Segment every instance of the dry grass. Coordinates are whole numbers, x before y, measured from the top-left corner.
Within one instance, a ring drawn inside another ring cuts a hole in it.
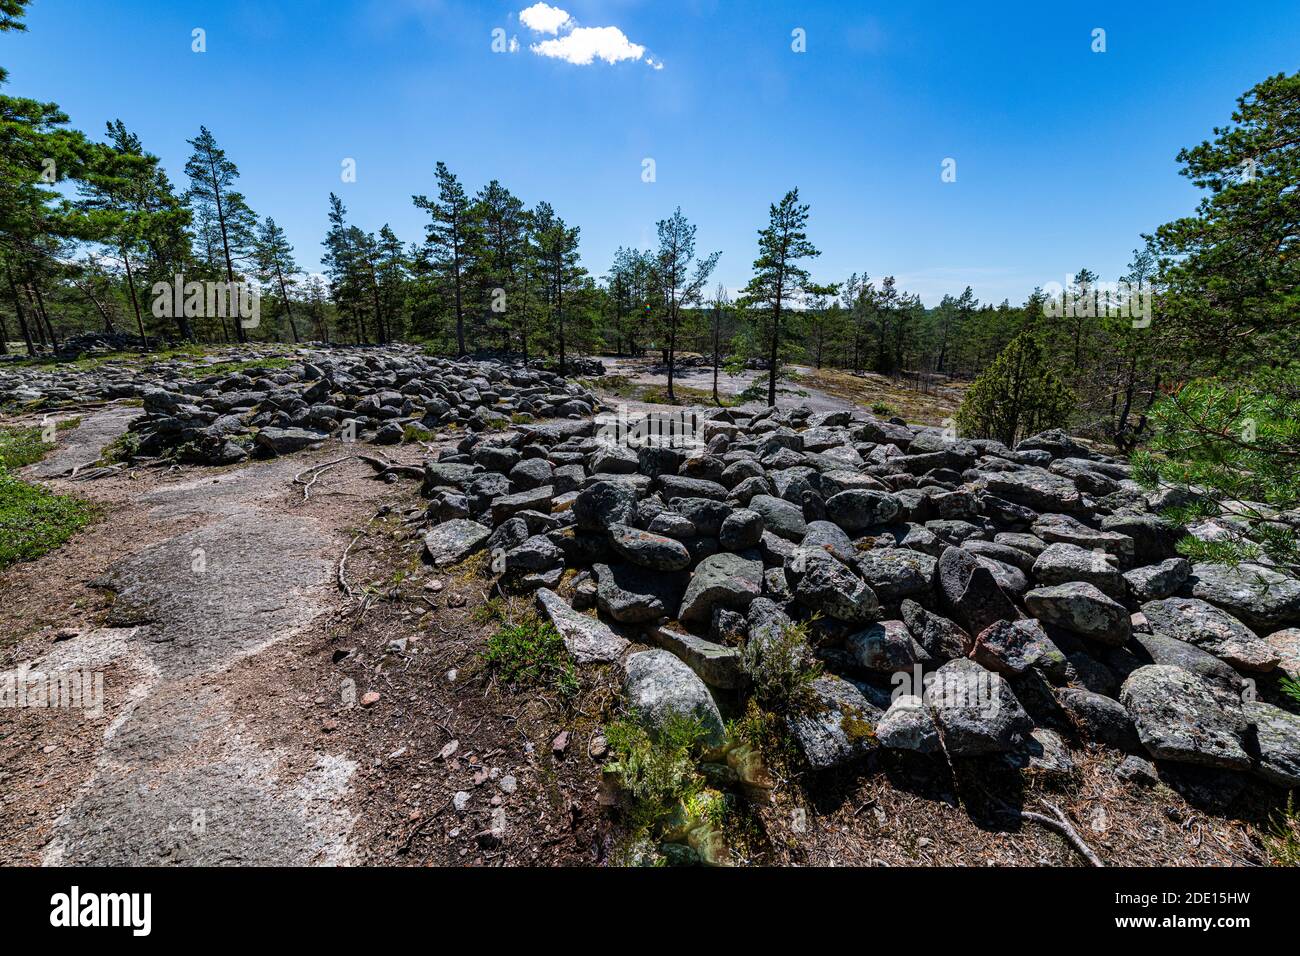
[[[882,417],[900,417],[910,423],[941,426],[945,419],[953,417],[960,403],[966,383],[956,383],[938,387],[934,393],[926,394],[887,377],[872,373],[858,374],[832,369],[810,369],[790,378],[799,385],[813,388],[871,411],[882,405],[888,409],[874,412]]]

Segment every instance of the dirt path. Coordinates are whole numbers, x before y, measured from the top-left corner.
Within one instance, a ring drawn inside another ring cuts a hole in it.
[[[780,409],[804,404],[814,412],[851,409],[855,406],[848,401],[818,390],[778,382],[777,404]],[[667,374],[651,370],[657,363],[652,359],[637,359],[601,357],[608,375],[625,377],[637,384],[666,386]],[[720,395],[737,396],[758,380],[766,384],[767,372],[745,369],[732,376],[720,368],[718,379]],[[679,367],[674,370],[674,384],[712,393],[713,371],[711,366]],[[636,405],[635,410],[664,407],[647,403],[631,403]],[[757,409],[765,406],[765,401],[749,403],[742,407]],[[792,366],[794,371],[804,370],[803,366]],[[592,382],[599,388],[599,378]]]
[[[4,583],[21,618],[43,627],[10,650],[13,666],[26,665],[28,675],[86,675],[85,688],[102,686],[102,699],[87,691],[78,710],[9,710],[0,744],[29,772],[8,774],[4,817],[17,810],[40,821],[24,839],[4,844],[20,861],[53,864],[296,864],[343,861],[351,819],[338,809],[356,763],[327,749],[313,753],[305,773],[278,774],[283,755],[261,746],[246,731],[235,664],[297,635],[332,604],[332,563],[342,547],[337,528],[322,517],[293,512],[291,480],[308,462],[283,459],[223,472],[204,470],[178,480],[154,473],[88,483],[53,482],[57,490],[89,496],[107,517],[57,553],[6,574]],[[58,475],[95,460],[103,446],[122,432],[135,410],[111,409],[87,414],[46,460],[29,469],[28,478]],[[21,746],[26,733],[45,740],[36,759]],[[109,601],[106,615],[74,613],[95,604],[94,594]],[[57,606],[74,593],[71,608]]]
[[[48,481],[54,490],[93,499],[103,517],[55,552],[0,574],[0,671],[101,682],[100,706],[42,707],[0,707],[0,864],[93,865],[415,863],[472,864],[598,861],[606,851],[594,767],[585,746],[610,691],[597,680],[589,689],[591,718],[536,693],[522,701],[481,671],[483,643],[496,625],[481,616],[486,584],[428,573],[418,562],[420,500],[415,482],[378,483],[369,467],[355,460],[333,467],[304,500],[294,475],[354,450],[332,442],[318,451],[230,468],[143,469],[90,482]],[[91,412],[59,441],[85,454]],[[351,598],[337,587],[338,559],[353,544],[347,568]],[[415,463],[427,450],[405,445],[384,454]],[[552,746],[566,729],[574,736],[571,751]]]

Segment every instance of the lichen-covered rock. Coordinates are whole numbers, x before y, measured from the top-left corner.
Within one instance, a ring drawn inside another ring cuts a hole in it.
[[[876,726],[876,736],[881,746],[890,749],[911,751],[923,754],[937,753],[941,748],[939,733],[931,714],[921,698],[913,695],[901,695],[895,698]]]
[[[724,552],[704,558],[692,572],[678,615],[683,622],[710,620],[713,607],[719,605],[735,610],[745,610],[753,600],[761,594],[763,567],[761,561],[751,560],[734,553]]]
[[[1025,595],[1026,609],[1037,619],[1104,643],[1118,646],[1126,642],[1131,634],[1131,623],[1128,611],[1121,605],[1104,594],[1093,585],[1081,581],[1034,589]]]
[[[630,562],[649,569],[667,572],[680,571],[689,567],[691,560],[690,553],[682,543],[672,538],[617,523],[608,527],[610,544],[617,553]]]
[[[1192,598],[1170,598],[1144,604],[1141,609],[1154,634],[1184,641],[1199,647],[1239,669],[1258,672],[1272,670],[1280,658],[1264,639],[1259,637],[1234,616],[1204,601]]]
[[[858,665],[868,670],[888,673],[911,670],[915,664],[930,661],[930,656],[914,640],[905,624],[900,621],[882,621],[854,634],[846,641],[846,649]]]
[[[579,664],[614,661],[620,658],[630,645],[628,641],[615,633],[597,618],[588,616],[575,610],[562,598],[548,588],[542,588],[537,591],[538,603],[563,639],[567,650],[572,654]]]
[[[628,706],[653,728],[659,726],[672,714],[693,717],[706,729],[708,746],[721,746],[726,736],[717,705],[704,682],[683,662],[667,650],[655,649],[633,653],[626,658],[623,690]]]
[[[1256,773],[1270,782],[1285,788],[1300,787],[1300,716],[1281,709],[1265,702],[1256,700],[1243,703],[1245,716],[1254,726],[1259,755]]]
[[[636,514],[637,496],[635,489],[629,484],[609,481],[598,481],[579,492],[573,503],[572,509],[578,528],[602,533],[615,523],[626,524],[634,520]]]
[[[1222,564],[1200,563],[1193,565],[1189,581],[1192,596],[1221,608],[1252,627],[1268,630],[1300,624],[1300,580],[1269,567],[1244,562],[1234,567]]]
[[[1032,667],[1036,667],[1048,677],[1058,681],[1064,681],[1067,664],[1066,657],[1048,636],[1038,621],[1031,619],[1024,619],[1017,621],[997,621],[978,635],[971,655],[974,660],[988,669],[1010,676],[1017,676],[1024,673]]]
[[[1188,579],[1191,569],[1190,563],[1184,557],[1168,558],[1158,564],[1136,568],[1124,573],[1124,578],[1132,598],[1139,603],[1165,599],[1175,594]]]
[[[790,570],[789,564],[799,562],[802,558],[803,571],[798,573],[793,595],[798,602],[812,611],[821,613],[835,620],[853,623],[863,623],[874,619],[879,610],[879,603],[873,590],[829,553],[819,550],[808,551],[800,549],[789,560],[787,567],[788,575]]]
[[[851,763],[864,758],[876,743],[875,726],[881,714],[854,685],[839,677],[825,675],[814,681],[810,688],[813,701],[808,707],[787,717],[787,724],[809,767],[814,770],[825,770]]]
[[[457,563],[479,550],[484,546],[492,532],[489,528],[471,520],[463,519],[456,519],[437,525],[425,534],[423,541],[425,554],[430,562],[439,567]]]
[[[941,734],[944,748],[950,756],[976,756],[1010,751],[1019,745],[1032,729],[1033,723],[1005,680],[971,660],[952,660],[935,671],[932,683],[926,689],[925,698]]]
[[[1149,665],[1136,669],[1123,684],[1120,699],[1132,718],[1142,744],[1156,759],[1243,771],[1251,767],[1251,760],[1242,743],[1248,728],[1247,720],[1239,708],[1227,708],[1195,677],[1181,668],[1165,665]]]

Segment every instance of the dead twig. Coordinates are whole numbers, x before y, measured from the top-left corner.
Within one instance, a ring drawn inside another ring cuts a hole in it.
[[[1039,803],[1053,815],[1049,816],[1032,811],[1020,810],[1019,815],[1022,820],[1033,822],[1052,830],[1062,837],[1074,850],[1094,867],[1106,866],[1082,838],[1061,809],[1048,801],[1043,800]]]

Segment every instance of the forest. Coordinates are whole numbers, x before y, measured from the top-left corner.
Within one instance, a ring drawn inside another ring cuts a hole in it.
[[[75,128],[56,103],[0,95],[0,349],[33,356],[59,352],[69,338],[92,332],[123,336],[138,349],[181,343],[265,342],[418,343],[441,355],[498,354],[562,368],[573,356],[659,354],[671,375],[680,355],[694,352],[708,363],[770,368],[770,398],[787,363],[883,375],[918,388],[943,380],[971,381],[1020,341],[1016,357],[1040,381],[1049,376],[1061,414],[1045,418],[1129,450],[1152,435],[1151,410],[1159,398],[1205,375],[1236,379],[1294,362],[1300,283],[1296,251],[1300,74],[1278,74],[1242,94],[1226,125],[1178,154],[1176,171],[1203,191],[1196,209],[1137,238],[1126,274],[1104,278],[1083,265],[1065,288],[1037,288],[1022,302],[981,302],[968,286],[927,307],[891,275],[813,277],[817,241],[796,187],[769,206],[766,223],[756,202],[757,249],[727,250],[729,257],[754,258],[752,280],[735,294],[709,281],[722,251],[696,253],[695,225],[679,207],[657,223],[656,248],[620,247],[610,263],[583,261],[580,230],[543,198],[530,204],[496,179],[467,184],[442,162],[433,163],[431,188],[409,199],[429,217],[423,237],[399,237],[387,223],[372,229],[353,221],[337,193],[322,198],[322,275],[305,271],[274,215],[273,200],[253,201],[240,190],[240,168],[206,125],[197,130],[179,183],[121,119],[108,119],[99,138]],[[187,315],[153,307],[162,290],[181,280],[249,285],[262,296],[256,327],[217,315]],[[2,0],[0,28],[21,31],[24,0]],[[989,431],[971,412],[964,426]]]

